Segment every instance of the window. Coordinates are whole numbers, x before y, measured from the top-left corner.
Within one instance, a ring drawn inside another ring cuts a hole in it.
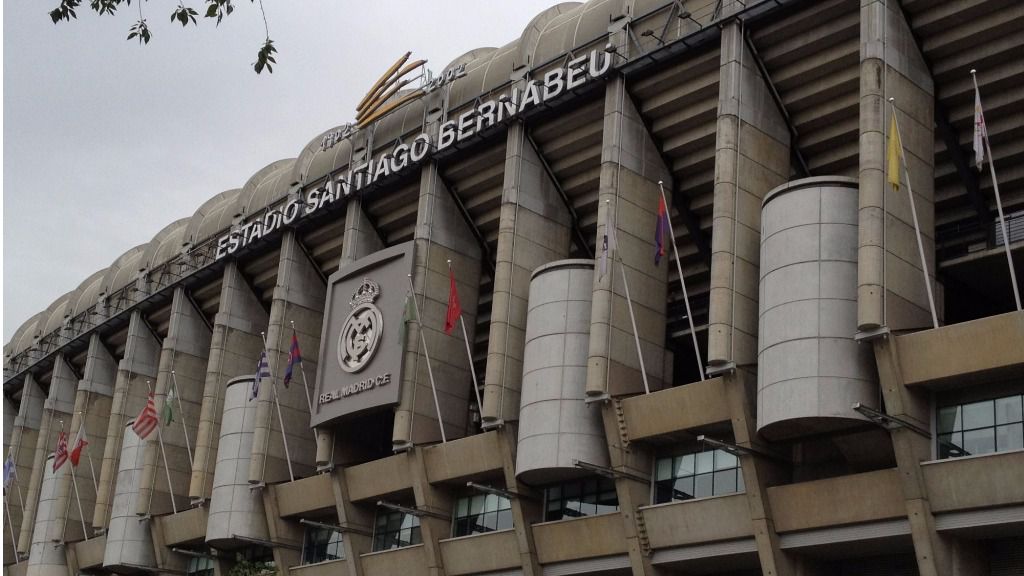
[[[325,528],[307,526],[305,532],[302,556],[302,564],[312,564],[332,560],[344,559],[344,554],[342,544],[342,534],[338,531]]]
[[[658,458],[655,467],[655,485],[654,504],[740,492],[744,491],[743,479],[738,458],[723,450],[714,450],[669,457]]]
[[[545,488],[545,522],[567,518],[588,516],[618,511],[618,500],[614,481],[603,477],[592,477]]]
[[[946,458],[980,454],[1024,448],[1024,399],[1021,394],[1005,397],[939,408],[937,425],[938,431],[938,450],[939,458]]]
[[[373,546],[373,551],[381,551],[404,547],[421,543],[422,539],[420,531],[420,521],[418,517],[398,511],[378,510],[375,524]]]
[[[186,572],[188,576],[213,576],[214,570],[213,561],[211,557],[201,557],[195,556],[190,558],[188,564]]]
[[[457,537],[508,529],[512,527],[512,515],[510,502],[507,498],[493,494],[481,494],[459,498],[456,504],[453,528],[453,536]]]

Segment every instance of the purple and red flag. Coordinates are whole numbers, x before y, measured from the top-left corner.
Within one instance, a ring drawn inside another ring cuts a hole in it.
[[[669,229],[668,220],[668,211],[663,197],[659,199],[656,227],[655,250],[654,262],[656,266],[660,264],[661,259],[666,255],[666,244],[665,237]]]

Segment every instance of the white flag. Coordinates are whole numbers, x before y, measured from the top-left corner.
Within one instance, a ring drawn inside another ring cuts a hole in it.
[[[987,137],[987,132],[978,88],[975,84],[975,105],[974,128],[973,143],[975,155],[975,161],[977,169],[981,172],[985,160],[984,141]]]

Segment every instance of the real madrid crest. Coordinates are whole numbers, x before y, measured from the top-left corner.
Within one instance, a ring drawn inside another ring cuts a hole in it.
[[[383,325],[381,311],[372,303],[380,294],[379,284],[365,277],[363,283],[357,288],[350,303],[352,310],[346,319],[340,331],[337,354],[340,366],[345,372],[356,373],[362,370],[374,356],[382,335]]]

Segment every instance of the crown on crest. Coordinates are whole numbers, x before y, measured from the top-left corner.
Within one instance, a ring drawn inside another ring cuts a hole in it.
[[[371,303],[380,295],[380,286],[375,282],[365,277],[362,283],[356,290],[353,295],[353,299],[349,303],[352,308],[365,304]]]

